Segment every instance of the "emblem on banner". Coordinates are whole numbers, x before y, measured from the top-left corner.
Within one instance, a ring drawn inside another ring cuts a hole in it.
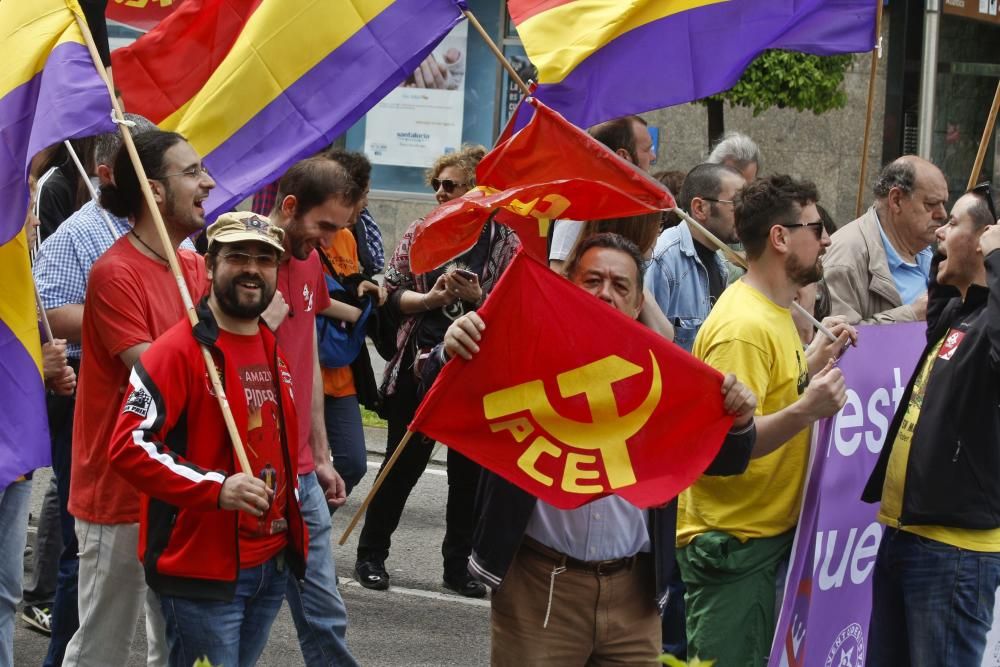
[[[824,667],[864,667],[864,640],[863,631],[859,623],[851,623],[838,634],[829,652]]]
[[[629,413],[620,414],[614,390],[614,384],[643,373],[643,368],[615,354],[555,376],[562,398],[584,395],[590,410],[591,421],[583,422],[565,417],[554,408],[548,397],[542,380],[535,380],[487,394],[483,399],[484,412],[494,433],[506,429],[519,444],[535,434],[535,423],[546,433],[534,437],[517,461],[518,467],[535,481],[551,488],[558,481],[540,470],[538,465],[543,456],[563,460],[563,471],[559,486],[565,492],[586,494],[608,491],[599,480],[602,465],[611,490],[637,483],[626,442],[643,428],[652,415],[662,396],[662,378],[656,359],[650,351],[652,377],[648,392],[640,405]],[[532,419],[524,417],[494,421],[527,411]],[[597,451],[597,455],[571,450]]]

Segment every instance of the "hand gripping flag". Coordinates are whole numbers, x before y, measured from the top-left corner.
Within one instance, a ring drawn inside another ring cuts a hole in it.
[[[559,508],[571,509],[608,495],[618,495],[641,508],[663,505],[696,480],[715,457],[733,420],[723,412],[720,374],[663,338],[521,253],[515,258],[479,312],[486,324],[478,354],[469,362],[456,358],[447,363],[422,403],[409,427],[449,446],[535,496]]]
[[[528,98],[529,111],[534,113],[522,129],[512,134],[513,120],[492,151],[477,166],[477,188],[437,208],[416,227],[411,258],[412,269],[418,273],[429,271],[466,251],[474,245],[486,220],[494,210],[498,210],[497,221],[514,228],[525,246],[536,258],[544,261],[545,242],[552,220],[559,218],[584,221],[647,214],[676,206],[674,198],[663,185],[533,98]]]
[[[207,210],[211,216],[229,209],[262,186],[273,181],[296,161],[324,149],[413,71],[440,40],[462,17],[462,0],[187,0],[175,11],[129,48],[117,50],[112,56],[115,78],[129,110],[144,115],[164,129],[182,133],[199,153],[218,184],[208,199]]]
[[[26,236],[21,232],[10,241],[0,247],[0,284],[6,285],[4,297],[0,301],[0,407],[0,491],[21,475],[51,464],[51,455],[42,371],[41,347]]]
[[[766,49],[777,48],[822,55],[869,51],[874,47],[877,0],[798,0],[792,3],[767,0],[508,0],[508,9],[529,58],[538,70],[538,97],[579,126],[586,127],[614,118],[700,99],[731,88],[754,57]]]
[[[51,463],[40,343],[28,251],[23,229],[29,204],[28,172],[31,160],[40,150],[64,140],[112,130],[110,97],[85,44],[77,19],[84,16],[76,0],[8,0],[0,2],[0,39],[5,49],[4,66],[0,70],[0,202],[0,283],[5,287],[0,305],[0,490],[25,473]]]

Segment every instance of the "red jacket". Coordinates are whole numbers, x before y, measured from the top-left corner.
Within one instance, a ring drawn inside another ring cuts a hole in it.
[[[217,400],[211,388],[199,342],[209,347],[220,373],[242,442],[247,443],[248,406],[235,368],[226,364],[224,351],[217,347],[218,326],[204,300],[198,309],[200,321],[193,331],[186,319],[168,330],[145,351],[131,372],[131,388],[125,398],[110,444],[110,459],[115,471],[141,491],[139,557],[144,564],[148,586],[158,593],[199,599],[232,600],[240,566],[237,511],[219,509],[219,497],[225,477],[240,470]],[[262,324],[260,330],[279,387],[282,443],[288,488],[297,488],[297,447],[296,420],[290,372],[270,330]],[[297,500],[297,493],[287,495],[288,542],[287,561],[298,579],[303,579],[308,538]]]

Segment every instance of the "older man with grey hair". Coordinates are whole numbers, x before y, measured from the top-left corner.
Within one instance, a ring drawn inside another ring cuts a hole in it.
[[[761,159],[759,147],[749,136],[736,132],[727,132],[715,146],[706,160],[707,163],[720,164],[734,168],[741,174],[747,183],[753,182],[757,176]]]
[[[825,279],[830,290],[833,315],[845,315],[850,323],[889,323],[925,320],[927,305],[927,283],[936,231],[947,219],[948,186],[944,176],[938,167],[920,157],[909,155],[896,159],[884,168],[874,187],[875,203],[859,218],[849,223],[832,235],[832,244],[823,259]]]

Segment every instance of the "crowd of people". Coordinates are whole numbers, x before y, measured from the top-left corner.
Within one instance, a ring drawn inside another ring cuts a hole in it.
[[[130,115],[130,129],[156,208],[143,197],[139,173],[114,132],[80,144],[90,174],[77,175],[59,151],[41,161],[28,232],[42,224],[32,270],[53,336],[44,346],[53,473],[40,514],[32,577],[24,586],[23,621],[51,636],[45,665],[125,665],[140,614],[145,615],[148,665],[190,666],[203,656],[215,665],[254,665],[280,607],[287,601],[306,665],[353,665],[364,661],[346,645],[347,612],[336,582],[331,517],[368,471],[361,405],[379,412],[388,422],[386,461],[397,448],[425,393],[451,357],[473,358],[490,340],[489,324],[477,311],[521,246],[516,232],[490,219],[469,251],[427,274],[411,270],[415,221],[386,260],[380,229],[367,206],[372,167],[364,155],[334,147],[299,162],[255,197],[250,211],[225,213],[206,228],[204,203],[215,182],[185,138]],[[745,134],[730,134],[691,170],[659,172],[695,225],[672,215],[556,222],[550,241],[550,267],[567,280],[723,373],[723,403],[734,424],[704,475],[667,506],[642,511],[614,494],[570,511],[553,507],[449,448],[442,575],[443,586],[465,597],[490,597],[492,665],[654,664],[660,652],[716,660],[721,667],[766,664],[799,513],[814,422],[836,414],[847,401],[846,380],[835,362],[848,345],[863,345],[855,325],[927,321],[927,346],[901,401],[865,493],[886,528],[875,565],[867,665],[974,665],[982,657],[1000,576],[1000,413],[1000,254],[995,202],[988,184],[962,194],[948,212],[949,189],[938,167],[913,155],[895,159],[877,177],[872,205],[859,219],[837,226],[821,208],[816,185],[782,174],[763,175],[760,150]],[[366,512],[352,574],[365,589],[387,590],[391,538],[436,443],[418,433],[395,463]],[[0,665],[12,664],[31,480],[15,481],[0,494],[0,523],[13,543],[0,567]],[[590,128],[591,135],[642,172],[651,170],[656,149],[643,119],[631,115]],[[467,146],[439,158],[426,175],[439,205],[470,192],[484,147]],[[175,252],[194,307],[194,324],[168,264]],[[366,335],[387,362],[381,380],[373,373]],[[745,257],[745,269],[727,261],[716,240]],[[80,196],[83,177],[97,183],[99,199]]]

